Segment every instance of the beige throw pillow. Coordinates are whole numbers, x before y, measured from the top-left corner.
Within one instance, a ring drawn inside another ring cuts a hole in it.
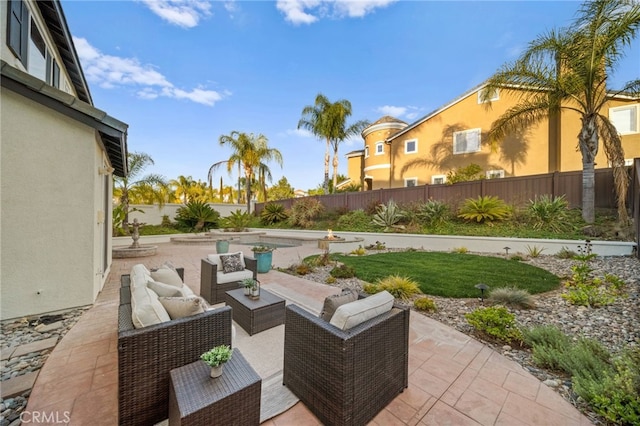
[[[147,281],[147,287],[154,291],[158,296],[165,297],[178,297],[185,296],[180,289],[173,285],[165,284],[161,282],[151,281]]]
[[[164,266],[150,273],[153,280],[162,283],[167,284],[181,288],[183,284],[183,282],[177,272],[165,266]]]
[[[192,296],[190,297],[159,297],[158,299],[169,315],[172,320],[189,316],[204,312],[203,305],[199,296]]]
[[[341,294],[329,296],[325,298],[323,308],[319,317],[328,322],[330,321],[335,312],[338,307],[344,304],[358,300],[358,296],[356,292],[352,290],[344,289]]]

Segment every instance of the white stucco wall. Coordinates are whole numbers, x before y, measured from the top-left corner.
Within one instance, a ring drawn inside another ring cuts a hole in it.
[[[129,206],[138,209],[145,213],[137,212],[131,212],[128,219],[132,222],[135,217],[140,222],[152,225],[158,225],[162,223],[162,218],[164,215],[168,215],[170,220],[174,223],[177,210],[184,205],[180,204],[166,204],[161,207],[157,205],[149,205],[133,204]],[[210,206],[219,213],[221,217],[226,217],[238,209],[244,212],[247,210],[246,204],[209,203]]]
[[[3,88],[0,99],[0,199],[1,203],[0,228],[0,317],[4,319],[92,304],[103,283],[96,252],[98,190],[98,165],[103,161],[94,130],[23,97]]]

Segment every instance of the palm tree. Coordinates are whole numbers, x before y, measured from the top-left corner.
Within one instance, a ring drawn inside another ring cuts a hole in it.
[[[124,212],[123,229],[128,234],[130,192],[136,193],[136,191],[143,193],[151,192],[158,202],[161,207],[164,203],[164,195],[167,185],[163,176],[156,174],[149,174],[145,176],[140,176],[146,167],[155,164],[153,160],[148,154],[135,152],[130,152],[128,155],[129,174],[125,177],[113,176],[114,184],[114,196],[119,196],[120,203],[123,207]]]
[[[178,197],[182,197],[183,204],[187,204],[191,197],[191,193],[193,189],[196,185],[196,183],[191,176],[186,177],[180,174],[177,179],[169,181],[169,183],[176,188],[175,192]]]
[[[583,170],[583,191],[582,214],[586,223],[593,223],[595,219],[594,162],[601,140],[607,157],[613,166],[618,202],[618,215],[621,222],[628,221],[625,201],[628,182],[624,168],[624,156],[620,136],[607,116],[602,112],[607,100],[606,80],[615,70],[624,52],[634,38],[640,24],[640,3],[633,0],[594,0],[583,3],[573,25],[561,31],[553,30],[531,42],[520,58],[513,63],[506,65],[488,80],[484,94],[487,101],[491,94],[497,89],[516,94],[521,98],[519,103],[504,113],[492,126],[489,135],[492,141],[498,141],[549,116],[557,115],[563,110],[572,111],[580,115],[583,124],[578,135],[578,145],[582,154]],[[613,94],[626,93],[637,95],[640,91],[640,79],[625,83],[623,88]]]
[[[277,149],[268,147],[268,139],[262,134],[257,135],[244,133],[245,132],[232,131],[230,135],[222,135],[219,140],[220,145],[230,145],[233,151],[230,157],[226,162],[229,173],[236,164],[244,170],[245,180],[245,189],[247,204],[247,212],[250,213],[251,193],[251,185],[255,177],[255,172],[263,169],[265,175],[270,176],[270,170],[265,162],[275,161],[282,166],[282,154]],[[211,167],[215,168],[225,162],[218,162]],[[211,179],[212,168],[209,172],[209,178]]]
[[[302,113],[302,117],[298,123],[298,129],[302,128],[308,130],[317,137],[326,141],[326,145],[324,167],[324,177],[323,186],[325,195],[329,192],[329,174],[330,146],[333,146],[334,156],[333,164],[334,170],[333,179],[335,188],[337,176],[337,171],[338,161],[337,154],[339,144],[350,137],[356,135],[364,129],[369,123],[363,120],[357,122],[346,128],[346,120],[352,113],[352,109],[351,104],[348,100],[344,99],[331,103],[327,97],[320,93],[315,98],[314,105],[308,105],[303,108]]]

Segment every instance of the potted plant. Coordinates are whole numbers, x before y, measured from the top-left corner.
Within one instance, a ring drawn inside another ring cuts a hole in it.
[[[259,299],[260,295],[260,284],[258,280],[253,280],[253,282],[250,288],[250,298],[253,299]]]
[[[246,296],[250,296],[251,292],[251,288],[253,287],[254,283],[254,279],[252,278],[246,278],[240,281],[240,287],[242,287],[244,291],[244,295]]]
[[[229,249],[229,243],[230,239],[222,238],[217,240],[216,241],[216,252],[219,254],[228,253]]]
[[[257,273],[264,273],[268,272],[271,268],[272,262],[272,253],[274,248],[269,246],[263,245],[258,245],[251,248],[257,261]]]
[[[202,354],[200,357],[205,363],[211,367],[210,377],[214,378],[219,377],[222,373],[222,368],[224,363],[231,359],[232,354],[233,350],[227,345],[221,345],[215,347],[208,351]]]

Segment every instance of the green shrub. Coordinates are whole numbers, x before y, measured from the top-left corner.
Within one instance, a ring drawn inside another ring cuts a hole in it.
[[[568,207],[568,203],[563,196],[553,198],[547,194],[540,196],[536,196],[534,200],[530,200],[527,211],[532,223],[533,229],[541,229],[545,228],[557,232],[563,231],[567,227]]]
[[[245,211],[239,209],[238,208],[227,217],[223,218],[221,223],[223,228],[232,230],[235,232],[240,232],[245,231],[251,222],[251,215]]]
[[[531,258],[538,258],[542,253],[545,249],[543,248],[539,248],[536,246],[532,246],[526,245],[527,253]]]
[[[218,227],[220,214],[206,203],[199,201],[190,201],[185,205],[177,209],[175,220],[180,228],[187,229],[191,231],[206,231],[212,228]]]
[[[417,215],[422,221],[428,225],[432,226],[441,224],[447,221],[450,213],[448,205],[446,203],[436,200],[430,200],[419,206]]]
[[[278,203],[271,202],[266,204],[260,214],[260,218],[262,223],[266,225],[269,225],[284,221],[288,218],[288,216],[283,205]]]
[[[355,232],[365,232],[370,231],[373,229],[371,221],[371,217],[362,209],[358,209],[344,214],[339,217],[336,223],[336,228],[342,230],[347,230]]]
[[[324,207],[320,201],[314,198],[304,198],[294,203],[292,206],[289,218],[289,223],[293,226],[298,226],[304,228],[308,228],[314,225],[314,220],[324,211]]]
[[[331,276],[328,276],[325,281],[328,284],[333,284],[337,281],[335,277]]]
[[[355,276],[355,270],[353,267],[343,264],[342,264],[335,267],[330,271],[330,275],[335,278],[351,278]]]
[[[523,330],[523,334],[525,343],[532,348],[532,359],[537,366],[557,371],[561,370],[561,359],[569,350],[571,346],[571,339],[558,328],[554,326],[537,326],[530,329]]]
[[[460,210],[458,216],[466,220],[473,221],[479,223],[483,223],[487,221],[499,221],[507,219],[510,215],[510,209],[504,202],[504,201],[494,196],[480,196],[476,199],[467,199]]]
[[[435,311],[438,309],[434,300],[428,297],[420,297],[414,301],[414,305],[416,309],[423,311]]]
[[[515,254],[510,256],[509,259],[515,261],[523,261],[523,256],[519,254]]]
[[[452,249],[452,252],[455,253],[464,254],[468,252],[468,250],[466,247],[462,246],[463,247],[456,247]]]
[[[478,180],[485,178],[482,174],[483,170],[481,166],[474,163],[472,163],[467,166],[452,170],[447,173],[447,184],[453,184],[458,182],[462,182]]]
[[[373,224],[384,228],[384,232],[390,231],[400,220],[404,215],[404,214],[401,210],[393,200],[389,200],[389,201],[386,205],[382,204],[379,205],[372,219]]]
[[[523,341],[522,333],[517,326],[515,320],[515,315],[511,314],[505,306],[491,306],[493,307],[480,308],[470,313],[465,314],[466,321],[480,332],[497,339],[509,343],[515,341],[519,342]]]
[[[569,249],[565,247],[563,247],[556,253],[556,257],[557,257],[561,259],[573,259],[577,254],[576,252]]]
[[[407,277],[403,277],[398,275],[392,275],[378,280],[375,284],[377,294],[377,292],[386,290],[396,298],[403,300],[409,300],[413,295],[422,293],[417,283],[413,280]]]
[[[163,215],[161,223],[162,228],[163,227],[171,227],[172,225],[171,221],[168,215]]]
[[[363,286],[363,291],[369,294],[374,294],[379,292],[383,290],[381,289],[379,289],[377,285],[370,283],[364,283]]]
[[[530,293],[526,290],[513,287],[500,287],[502,288],[497,288],[491,291],[489,297],[489,301],[494,304],[503,305],[515,308],[526,309],[530,309],[536,306]]]
[[[595,307],[604,306],[613,303],[618,295],[623,295],[624,282],[619,278],[610,274],[606,274],[604,279],[590,277],[593,270],[589,265],[589,260],[594,255],[576,256],[578,260],[571,268],[573,273],[570,279],[564,283],[567,291],[561,296],[570,303],[576,305],[590,307]]]
[[[295,266],[295,273],[299,275],[306,275],[312,272],[313,270],[309,264],[305,263],[301,263]]]
[[[358,248],[351,251],[350,254],[354,255],[361,256],[366,254],[366,251],[360,244]]]
[[[384,242],[376,241],[375,243],[367,246],[366,247],[367,250],[384,250],[386,249],[386,245]]]

